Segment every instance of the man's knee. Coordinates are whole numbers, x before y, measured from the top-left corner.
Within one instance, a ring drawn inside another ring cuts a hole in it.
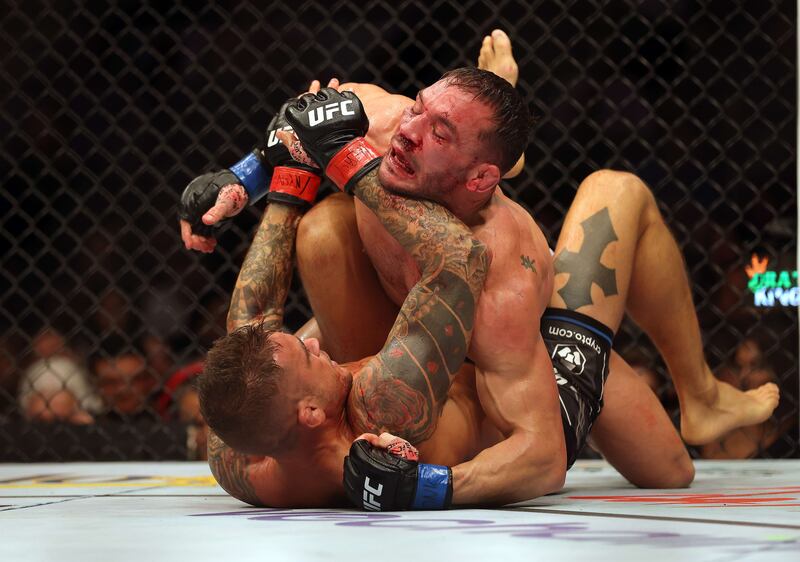
[[[692,460],[684,449],[680,454],[675,457],[671,463],[669,463],[664,472],[659,478],[640,487],[668,489],[679,488],[688,488],[694,480],[695,470]]]
[[[689,487],[693,481],[695,477],[695,468],[692,460],[687,454],[682,462],[680,467],[682,479],[680,481],[681,487]]]
[[[686,488],[690,486],[694,479],[695,475],[695,469],[692,461],[687,452],[674,461],[674,473],[673,480],[668,487],[673,488]]]
[[[603,169],[592,173],[583,180],[579,187],[579,193],[590,196],[601,198],[605,201],[621,201],[635,205],[644,210],[657,210],[655,199],[651,190],[639,177],[632,173],[607,169]]]
[[[358,240],[358,235],[354,205],[351,197],[341,193],[334,193],[315,205],[302,219],[298,227],[296,244],[297,258],[301,264],[312,258],[316,260],[322,257],[340,254],[346,245],[354,243]]]

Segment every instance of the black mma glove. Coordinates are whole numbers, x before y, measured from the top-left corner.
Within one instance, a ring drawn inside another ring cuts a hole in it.
[[[246,191],[249,204],[253,204],[269,192],[272,184],[271,178],[274,166],[287,166],[310,170],[307,166],[302,165],[292,160],[287,150],[276,136],[278,130],[292,130],[285,120],[285,104],[268,125],[263,142],[239,161],[228,169],[203,174],[192,180],[182,193],[179,211],[179,217],[190,223],[193,233],[211,238],[213,231],[231,218],[223,219],[211,226],[202,223],[202,216],[215,205],[221,188],[227,185],[236,184],[242,185]],[[302,193],[316,192],[312,185],[319,186],[319,175],[315,174],[316,179],[303,176],[299,179],[284,174],[276,181],[276,186],[285,185],[290,192],[285,199],[278,199],[277,194],[282,190],[277,186],[275,199],[295,204],[302,200],[304,205],[314,201],[301,197],[292,197],[291,189],[303,188]],[[292,181],[300,181],[300,187],[292,187]]]
[[[275,201],[303,207],[307,207],[313,204],[321,182],[320,171],[294,160],[287,149],[276,137],[276,132],[280,130],[292,131],[286,120],[285,111],[292,99],[284,104],[273,118],[268,127],[266,140],[262,153],[273,169],[269,190],[267,197],[268,201]]]
[[[215,205],[220,191],[224,186],[234,184],[242,184],[241,180],[231,171],[226,169],[201,175],[192,180],[184,190],[181,196],[179,207],[179,218],[187,221],[191,226],[192,232],[201,236],[212,237],[214,230],[230,219],[226,218],[213,225],[207,225],[202,222],[202,216]]]
[[[449,467],[420,463],[414,460],[407,460],[380,448],[374,447],[366,440],[358,439],[351,446],[349,455],[345,458],[343,480],[346,494],[350,502],[355,506],[371,511],[422,510],[447,509],[451,506],[453,489],[452,480],[452,472]]]
[[[360,101],[354,93],[349,91],[339,92],[332,88],[323,88],[316,94],[308,93],[290,102],[286,110],[286,118],[301,142],[307,154],[315,161],[338,188],[348,193],[361,177],[380,163],[380,156],[363,138],[369,127],[369,121]]]

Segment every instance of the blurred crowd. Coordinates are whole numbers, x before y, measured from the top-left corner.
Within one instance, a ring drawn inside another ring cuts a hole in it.
[[[103,295],[96,310],[91,314],[82,330],[73,331],[71,339],[55,326],[45,326],[30,341],[5,335],[0,341],[0,415],[5,421],[22,420],[36,424],[57,424],[141,427],[155,427],[171,422],[185,427],[187,458],[206,459],[207,428],[201,416],[194,379],[202,370],[202,352],[224,333],[227,302],[218,297],[207,300],[202,313],[190,319],[190,328],[197,337],[191,344],[181,337],[163,337],[154,324],[145,329],[141,317],[148,317],[147,311],[136,310],[119,290],[111,289]]]

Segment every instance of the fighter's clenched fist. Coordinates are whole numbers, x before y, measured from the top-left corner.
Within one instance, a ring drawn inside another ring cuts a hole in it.
[[[453,489],[451,468],[444,466],[419,463],[417,450],[407,441],[386,432],[378,436],[371,434],[363,434],[354,441],[344,462],[343,482],[348,499],[356,506],[369,511],[389,511],[419,509],[447,509],[451,506]]]
[[[291,132],[291,128],[285,120],[285,103],[270,122],[267,128],[264,139],[252,152],[229,169],[208,173],[194,179],[182,193],[179,211],[183,241],[187,247],[207,252],[213,250],[215,243],[213,236],[214,230],[241,211],[248,203],[252,204],[269,192],[268,199],[293,204],[308,205],[313,203],[320,183],[319,174],[310,167],[294,161],[285,146],[277,138],[278,131]]]
[[[320,167],[336,186],[349,193],[360,178],[380,163],[379,154],[363,139],[369,128],[369,121],[360,100],[354,93],[349,91],[339,92],[332,88],[324,88],[315,94],[308,93],[289,103],[286,109],[286,118],[303,145],[306,152]]]
[[[267,161],[272,168],[272,176],[269,188],[268,201],[278,201],[307,208],[314,202],[320,183],[319,171],[293,159],[286,147],[279,141],[276,135],[277,131],[284,131],[291,132],[291,127],[286,120],[286,112],[289,102],[285,102],[268,126],[264,152]]]
[[[241,185],[242,180],[228,169],[207,173],[193,179],[184,190],[181,196],[179,208],[179,218],[189,226],[188,234],[203,237],[212,237],[214,229],[219,227],[226,219],[238,213],[247,203],[247,193]],[[212,212],[213,220],[203,221],[204,216],[218,205],[219,218]],[[223,207],[223,201],[227,202]]]

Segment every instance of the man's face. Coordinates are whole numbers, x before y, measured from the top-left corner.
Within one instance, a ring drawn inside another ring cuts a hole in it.
[[[339,414],[343,408],[352,384],[352,374],[330,358],[328,354],[320,349],[319,342],[316,338],[299,339],[295,336],[280,332],[275,332],[269,337],[282,347],[275,353],[275,360],[284,370],[286,375],[285,379],[291,386],[293,391],[299,392],[298,397],[312,389],[314,395],[322,399],[327,414]]]
[[[480,132],[491,126],[492,112],[486,104],[473,100],[473,95],[442,80],[419,92],[413,106],[404,110],[398,129],[393,137],[379,170],[379,178],[383,186],[392,191],[446,203],[464,187],[471,171],[486,160],[485,143],[478,138]]]
[[[154,390],[158,382],[156,378],[147,368],[146,361],[140,356],[132,354],[125,354],[117,357],[98,359],[95,365],[98,378],[98,387],[107,404],[118,413],[128,415],[137,413],[145,407],[148,395]]]

